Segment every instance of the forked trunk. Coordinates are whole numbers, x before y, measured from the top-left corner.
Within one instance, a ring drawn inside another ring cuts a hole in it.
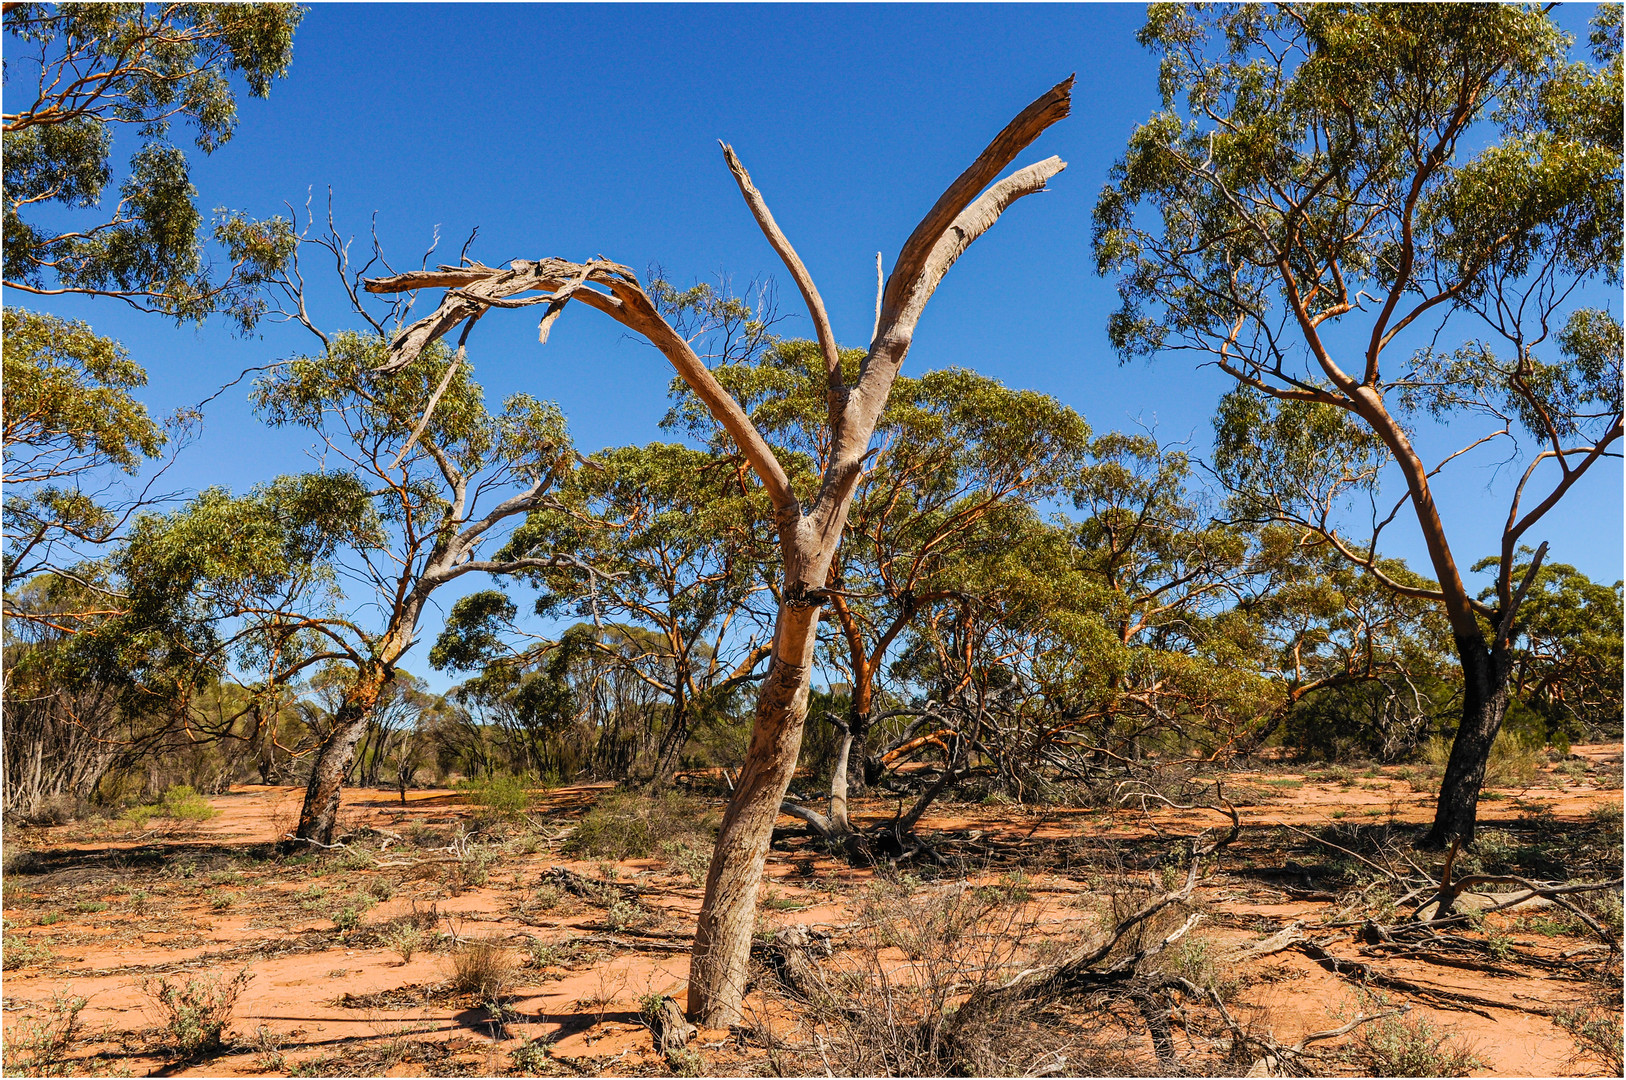
[[[722,1028],[738,1023],[747,977],[758,889],[775,819],[795,768],[807,712],[819,610],[816,606],[780,607],[774,654],[759,696],[751,742],[739,780],[724,817],[708,875],[692,953],[688,1008],[690,1017],[705,1027]]]
[[[343,782],[350,770],[357,744],[367,731],[373,710],[382,691],[393,676],[393,670],[375,662],[364,667],[354,684],[347,690],[328,739],[318,749],[312,768],[295,836],[296,840],[331,846]]]
[[[1507,710],[1510,659],[1505,649],[1492,650],[1480,639],[1457,638],[1464,676],[1463,713],[1443,778],[1434,824],[1422,842],[1423,848],[1442,850],[1459,837],[1465,847],[1474,842],[1477,805],[1491,750]]]

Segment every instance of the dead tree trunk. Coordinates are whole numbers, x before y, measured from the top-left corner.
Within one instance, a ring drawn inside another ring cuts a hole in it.
[[[950,267],[1014,200],[1041,190],[1066,164],[1054,156],[995,180],[1023,149],[1070,110],[1071,79],[1049,90],[1020,113],[947,189],[906,240],[884,288],[870,348],[852,385],[846,383],[835,336],[816,286],[733,151],[725,143],[724,156],[752,213],[802,293],[816,331],[824,366],[831,450],[812,505],[804,505],[761,432],[685,340],[660,314],[628,268],[607,261],[515,260],[505,269],[482,266],[448,266],[366,282],[370,293],[396,293],[437,286],[448,289],[436,311],[401,331],[393,343],[386,371],[409,364],[428,343],[493,308],[544,304],[542,338],[568,301],[574,298],[615,319],[659,348],[738,446],[773,503],[783,567],[781,599],[768,673],[761,688],[748,753],[713,856],[697,927],[688,1000],[691,1017],[711,1028],[737,1023],[746,980],[758,884],[776,816],[796,762],[807,709],[814,644],[825,587],[874,431],[925,305]]]

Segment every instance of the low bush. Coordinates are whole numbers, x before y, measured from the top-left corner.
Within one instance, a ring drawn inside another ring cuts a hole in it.
[[[682,792],[672,791],[659,796],[620,790],[605,794],[582,818],[564,845],[566,854],[617,861],[679,851],[681,847],[709,852],[715,840],[718,821],[702,801]],[[684,855],[674,854],[667,857],[681,859]]]
[[[3,969],[9,971],[44,962],[50,958],[52,954],[45,946],[25,938],[7,935],[0,946],[0,956],[3,956]]]
[[[229,979],[220,976],[189,978],[183,983],[162,976],[143,980],[139,985],[158,1012],[160,1026],[166,1039],[185,1061],[219,1050],[239,997],[253,976],[245,968]]]
[[[81,1028],[80,1013],[88,1003],[88,999],[65,990],[54,992],[43,1008],[43,1015],[19,1021],[5,1032],[3,1061],[5,1074],[48,1077],[76,1075],[83,1071],[69,1061],[67,1055],[77,1041]]]
[[[508,775],[500,775],[477,781],[463,781],[458,784],[459,790],[463,791],[468,801],[481,808],[478,818],[487,823],[503,820],[518,820],[531,807],[532,797],[524,779]]]
[[[554,1068],[550,1055],[551,1039],[547,1037],[528,1038],[512,1051],[510,1061],[512,1071],[521,1074],[535,1074],[551,1072]]]
[[[219,815],[219,811],[205,798],[188,785],[172,785],[164,791],[157,803],[131,807],[124,812],[124,820],[135,828],[145,829],[152,818],[161,817],[176,821],[202,822],[210,820]]]
[[[1483,1065],[1453,1032],[1436,1027],[1424,1017],[1392,1016],[1363,1026],[1350,1051],[1356,1063],[1373,1077],[1464,1077]]]

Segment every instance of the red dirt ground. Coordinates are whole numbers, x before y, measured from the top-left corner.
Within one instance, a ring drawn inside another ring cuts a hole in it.
[[[655,859],[621,861],[614,880],[641,885],[656,920],[635,930],[609,932],[602,907],[567,897],[549,910],[537,905],[539,876],[554,865],[597,879],[609,867],[556,855],[571,820],[606,788],[585,784],[542,794],[532,817],[557,823],[507,843],[484,885],[460,889],[443,877],[453,855],[389,837],[451,836],[474,812],[457,792],[410,791],[404,805],[394,793],[350,789],[343,798],[342,829],[377,828],[363,855],[293,860],[236,855],[277,839],[295,820],[302,790],[245,786],[209,800],[221,813],[208,822],[142,834],[115,820],[6,831],[7,859],[28,848],[38,861],[5,879],[7,966],[2,987],[6,1041],[11,1048],[57,990],[87,997],[82,1037],[69,1055],[69,1071],[177,1075],[492,1075],[512,1072],[510,1054],[527,1038],[547,1037],[559,1072],[668,1074],[638,1016],[640,998],[665,993],[683,1002],[691,931],[701,894],[690,878]],[[1071,809],[955,804],[920,823],[924,833],[978,830],[1005,850],[1035,849],[1021,880],[1045,933],[1074,939],[1090,927],[1088,874],[1050,856],[1074,842],[1135,844],[1223,824],[1213,812],[1162,809]],[[1602,1075],[1546,1013],[1578,999],[1578,983],[1535,974],[1519,979],[1395,959],[1384,970],[1414,981],[1505,1003],[1476,1013],[1416,1002],[1418,1014],[1454,1031],[1483,1064],[1476,1076]],[[1261,838],[1284,826],[1427,821],[1432,800],[1389,769],[1341,782],[1287,766],[1264,773],[1226,775],[1223,789],[1239,803],[1245,834],[1222,858],[1221,870],[1274,861]],[[474,1001],[439,990],[450,972],[447,951],[425,949],[406,962],[366,930],[432,904],[448,934],[504,941],[520,957],[527,942],[589,941],[545,967],[522,967],[511,1005],[520,1018],[497,1030]],[[1297,952],[1282,952],[1225,973],[1241,982],[1234,1007],[1241,1022],[1269,1030],[1282,1044],[1335,1025],[1356,1006],[1354,987]],[[232,974],[246,967],[253,975],[235,1008],[225,1052],[179,1069],[156,1035],[159,1017],[140,980]],[[1621,747],[1575,747],[1580,764],[1562,775],[1548,766],[1528,789],[1496,791],[1481,807],[1481,829],[1508,828],[1537,807],[1578,829],[1602,806],[1620,807]],[[1204,882],[1198,895],[1208,915],[1196,931],[1222,951],[1295,919],[1314,925],[1335,907],[1291,883],[1219,873]],[[857,894],[875,875],[823,855],[775,849],[770,855],[763,895],[767,925],[847,923]],[[703,1031],[696,1044],[706,1071],[735,1073],[765,1068],[760,1048],[743,1048],[725,1031]],[[1551,956],[1585,946],[1585,939],[1544,936],[1519,917],[1490,916],[1487,922],[1522,947]],[[334,927],[336,906],[371,889],[384,893],[348,935]],[[50,956],[14,966],[12,949],[43,946]],[[895,802],[861,802],[871,820],[891,819]],[[994,865],[978,882],[1009,880]]]

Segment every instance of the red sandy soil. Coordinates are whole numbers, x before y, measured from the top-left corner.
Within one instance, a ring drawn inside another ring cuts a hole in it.
[[[438,876],[452,855],[374,834],[347,867],[341,853],[294,861],[233,855],[282,836],[297,816],[301,789],[243,786],[210,800],[221,813],[209,822],[139,834],[119,820],[6,830],[7,855],[29,848],[48,861],[49,872],[8,875],[5,884],[6,943],[45,946],[50,958],[5,970],[2,1005],[8,1047],[58,990],[89,998],[70,1071],[201,1076],[304,1074],[442,1075],[510,1073],[510,1054],[526,1038],[549,1037],[557,1073],[670,1074],[638,1017],[640,998],[668,993],[682,1003],[699,891],[690,878],[653,858],[614,865],[614,879],[639,885],[658,919],[637,931],[609,932],[603,908],[568,897],[547,911],[535,904],[540,875],[556,865],[596,879],[608,866],[560,857],[558,838],[607,786],[581,785],[542,794],[532,818],[556,825],[508,844],[482,887],[457,890]],[[1477,1013],[1417,1003],[1413,1013],[1455,1033],[1483,1064],[1476,1076],[1600,1075],[1543,1011],[1577,1000],[1581,984],[1536,974],[1520,979],[1393,959],[1383,969],[1407,979],[1506,1003]],[[1338,783],[1307,768],[1284,765],[1264,773],[1223,775],[1223,791],[1238,802],[1245,834],[1225,855],[1221,867],[1281,861],[1262,852],[1269,827],[1428,821],[1433,802],[1390,769]],[[1006,850],[1062,850],[1068,842],[1135,841],[1192,834],[1225,823],[1212,810],[1180,811],[1150,803],[1144,808],[1073,809],[953,804],[920,823],[923,833],[978,830]],[[450,971],[447,951],[423,949],[407,963],[365,930],[433,904],[445,933],[507,942],[518,959],[528,939],[557,944],[584,937],[600,942],[557,964],[521,967],[511,1006],[520,1018],[497,1029],[472,999],[439,991]],[[1287,1043],[1353,1015],[1359,1003],[1353,986],[1297,952],[1282,952],[1224,974],[1241,982],[1233,1008],[1238,1018]],[[159,1016],[140,983],[151,977],[229,976],[244,967],[253,974],[234,1011],[226,1052],[179,1068],[158,1037]],[[1481,830],[1506,827],[1538,807],[1581,829],[1600,805],[1620,808],[1621,746],[1580,746],[1566,775],[1547,767],[1529,789],[1498,791],[1481,806]],[[820,854],[774,849],[762,893],[767,925],[843,925],[873,873]],[[1221,951],[1293,920],[1314,924],[1336,905],[1292,896],[1300,884],[1216,874],[1198,892],[1208,916],[1196,931]],[[459,793],[439,790],[392,793],[350,789],[344,796],[340,831],[368,826],[405,839],[414,827],[450,836],[474,813]],[[1026,865],[1021,882],[1043,931],[1074,941],[1094,926],[1086,872],[1048,856],[1050,865]],[[695,1045],[707,1072],[761,1072],[764,1054],[721,1031],[702,1031]],[[335,931],[331,905],[363,894],[375,881],[391,884],[350,935]],[[1522,947],[1556,955],[1586,940],[1543,937],[1517,917],[1488,917]],[[869,820],[891,819],[896,800],[860,803]],[[108,867],[109,853],[147,857],[125,871]],[[978,882],[1009,881],[997,866]],[[313,885],[330,894],[301,905]]]

